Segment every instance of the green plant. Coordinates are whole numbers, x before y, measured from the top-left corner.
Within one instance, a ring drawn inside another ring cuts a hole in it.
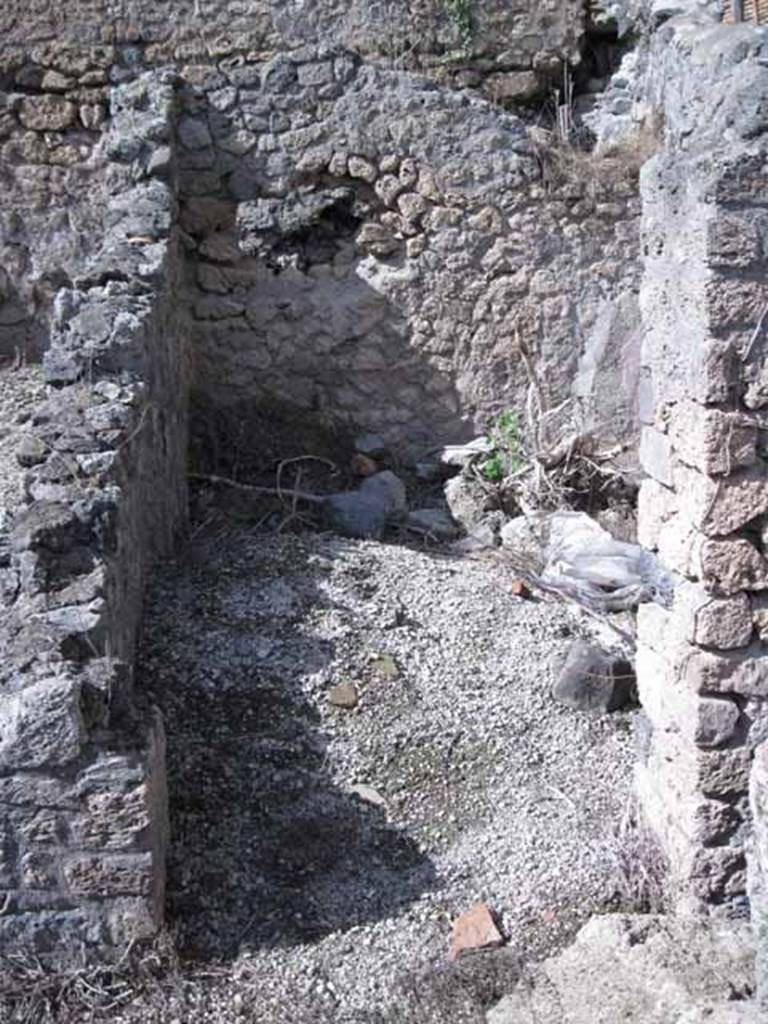
[[[475,25],[471,5],[471,0],[444,0],[447,13],[458,32],[462,48],[465,51],[469,49],[475,33]]]
[[[491,447],[490,453],[481,466],[481,471],[485,479],[491,482],[500,482],[508,475],[516,472],[523,466],[522,447],[518,414],[511,410],[504,410],[498,416],[488,436]]]

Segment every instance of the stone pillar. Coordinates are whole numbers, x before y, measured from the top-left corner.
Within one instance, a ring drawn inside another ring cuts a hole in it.
[[[643,175],[645,277],[641,297],[644,326],[644,391],[641,460],[648,477],[640,487],[640,542],[657,552],[663,564],[677,574],[671,607],[643,606],[639,612],[637,669],[640,698],[652,726],[648,752],[636,775],[644,811],[668,854],[678,907],[688,910],[721,907],[731,913],[747,910],[745,838],[751,826],[748,795],[754,748],[766,735],[768,684],[768,465],[765,445],[768,398],[768,183],[761,147],[737,148],[705,158],[673,143],[647,166]]]

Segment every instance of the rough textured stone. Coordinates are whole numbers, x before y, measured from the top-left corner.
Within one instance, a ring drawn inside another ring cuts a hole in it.
[[[635,679],[634,672],[627,661],[608,654],[599,648],[584,641],[578,640],[573,643],[558,670],[552,693],[555,700],[575,710],[602,713],[618,710],[627,706],[632,701]]]
[[[685,639],[700,646],[726,650],[746,646],[752,637],[753,627],[749,598],[743,592],[728,598],[719,598],[708,595],[703,588],[690,584],[678,587],[675,592],[674,619]]]
[[[500,534],[501,545],[512,553],[514,557],[522,559],[524,563],[529,564],[532,570],[539,571],[543,563],[543,550],[542,543],[535,530],[530,517],[524,516],[518,516],[507,522],[501,527]]]
[[[739,707],[731,697],[714,697],[708,689],[707,696],[701,695],[701,689],[680,686],[685,672],[690,671],[690,665],[684,654],[679,664],[671,663],[643,643],[638,649],[636,661],[639,695],[644,709],[660,731],[666,730],[683,736],[698,747],[707,748],[725,745],[732,739],[740,718]],[[695,657],[703,653],[692,647],[687,653]]]
[[[764,466],[756,466],[732,474],[725,478],[714,478],[679,466],[675,472],[675,487],[679,496],[680,507],[686,518],[697,526],[706,536],[717,537],[725,536],[743,527],[759,516],[768,511],[768,475]]]
[[[698,469],[703,473],[728,475],[740,466],[748,466],[756,461],[757,424],[739,415],[705,407],[693,401],[683,401],[674,407],[670,420],[670,437],[675,450],[681,461]],[[672,483],[671,478],[660,481],[668,485]]]
[[[325,526],[345,536],[364,538],[379,538],[383,533],[387,520],[387,507],[377,496],[367,496],[357,492],[345,492],[330,496],[323,504],[323,521]]]
[[[458,523],[467,531],[471,531],[484,518],[486,513],[493,508],[495,499],[492,489],[476,478],[460,475],[446,482],[444,489],[445,498],[452,517]]]
[[[59,131],[72,125],[77,115],[77,110],[73,103],[61,97],[49,95],[24,97],[19,114],[20,121],[25,127],[38,131]]]
[[[768,587],[768,560],[745,538],[703,541],[699,551],[699,561],[702,581],[708,588],[726,594],[734,594],[741,590],[762,590]]]
[[[758,1009],[749,1002],[754,966],[754,955],[748,926],[696,918],[617,915],[605,915],[593,918],[581,929],[574,943],[562,953],[543,962],[524,977],[513,994],[505,998],[487,1014],[487,1024],[617,1024],[669,1024],[673,1021],[720,1021],[724,1024],[758,1024]]]
[[[0,768],[23,770],[65,766],[78,759],[85,739],[85,729],[80,706],[81,694],[79,682],[64,677],[39,682],[14,695],[5,697],[0,707]]]
[[[162,723],[134,707],[130,670],[146,565],[171,547],[186,514],[186,356],[171,308],[179,258],[169,219],[173,200],[168,183],[143,184],[147,151],[167,144],[173,97],[172,79],[162,73],[124,86],[113,95],[112,118],[104,150],[111,154],[110,197],[87,278],[58,291],[51,315],[49,377],[57,383],[30,419],[20,460],[28,466],[26,509],[15,517],[9,555],[19,583],[3,623],[0,714],[0,767],[6,775],[0,788],[0,848],[17,850],[14,879],[8,882],[0,942],[63,959],[84,944],[117,946],[152,933],[162,921],[167,814]],[[29,110],[66,110],[59,104],[29,105]]]
[[[534,97],[540,91],[540,83],[535,73],[522,71],[523,72],[512,72],[490,74],[483,85],[486,93],[492,101],[503,103],[507,101],[526,101]]]
[[[405,485],[391,470],[385,470],[366,478],[361,484],[359,490],[360,495],[367,499],[379,502],[385,514],[391,516],[399,516],[407,510],[407,501]]]
[[[408,515],[406,524],[410,529],[434,538],[453,539],[459,535],[460,529],[454,521],[449,513],[442,509],[425,508],[412,510]]]
[[[328,693],[328,702],[334,706],[346,709],[353,709],[359,704],[359,695],[355,684],[349,681],[343,681],[330,689]]]
[[[452,929],[450,951],[450,959],[457,960],[464,953],[501,946],[504,940],[487,905],[481,902],[459,916],[452,922]]]
[[[150,853],[120,855],[116,854],[105,855],[79,855],[70,857],[65,864],[63,870],[64,883],[71,893],[82,896],[98,896],[108,893],[112,895],[133,895],[146,896],[151,893],[153,885],[153,867]]]
[[[698,692],[731,692],[742,695],[768,699],[768,651],[762,644],[758,643],[729,654],[691,648],[680,653],[680,678]]]

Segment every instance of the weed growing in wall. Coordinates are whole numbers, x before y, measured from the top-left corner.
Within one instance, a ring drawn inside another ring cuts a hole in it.
[[[470,47],[474,36],[475,28],[474,19],[471,6],[471,0],[445,0],[445,4],[447,13],[458,32],[462,50],[467,51]]]
[[[491,482],[500,482],[507,476],[519,470],[523,466],[522,449],[519,421],[517,413],[511,410],[505,410],[499,414],[487,438],[492,446],[490,454],[482,464],[481,469],[484,478]]]

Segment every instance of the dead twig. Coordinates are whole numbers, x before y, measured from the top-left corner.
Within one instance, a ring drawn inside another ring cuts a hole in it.
[[[297,511],[300,492],[301,470],[298,470],[293,490],[290,492],[291,496],[291,506],[289,514],[285,517],[277,527],[276,532],[280,533],[295,520],[307,525],[312,525],[311,521]]]
[[[225,486],[248,493],[277,497],[282,500],[284,495],[281,489],[245,484],[222,476],[196,473],[190,473],[188,478],[199,480],[216,485]],[[298,499],[310,504],[321,505],[325,503],[327,496],[304,492],[298,492]]]

